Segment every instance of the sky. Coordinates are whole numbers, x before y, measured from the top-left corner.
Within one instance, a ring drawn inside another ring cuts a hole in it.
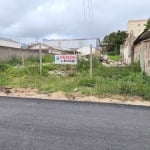
[[[128,20],[147,19],[150,17],[150,0],[89,0],[0,0],[0,37],[14,37],[22,39],[28,38],[41,39],[47,38],[48,39],[60,39],[83,38],[102,38],[112,32],[115,32],[119,30],[127,30],[127,24]]]

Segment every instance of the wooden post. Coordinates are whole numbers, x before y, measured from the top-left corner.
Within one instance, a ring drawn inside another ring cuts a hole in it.
[[[90,46],[90,79],[92,76],[92,43]]]
[[[40,76],[42,72],[42,54],[41,43],[39,43],[39,53],[40,65]]]
[[[22,60],[22,65],[24,68],[24,57],[23,48],[21,48]]]

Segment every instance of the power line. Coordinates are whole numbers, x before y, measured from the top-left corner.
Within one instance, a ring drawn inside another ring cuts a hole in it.
[[[85,22],[87,20],[86,17],[86,13],[85,2],[86,1],[82,0],[83,9],[84,15]]]
[[[88,0],[88,10],[89,20],[91,24],[92,22],[91,13],[90,0]]]
[[[88,1],[82,0],[83,9],[85,21],[89,22],[91,25],[93,23],[94,19],[93,4],[92,0],[86,0]]]
[[[93,4],[93,0],[89,1],[91,2],[91,13],[93,21],[94,21],[94,15]]]

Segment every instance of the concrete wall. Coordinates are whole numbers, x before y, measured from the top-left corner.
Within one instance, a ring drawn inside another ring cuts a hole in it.
[[[39,49],[26,49],[12,48],[4,47],[0,46],[0,60],[9,60],[14,57],[22,58],[23,55],[24,59],[32,57],[38,57],[39,55]],[[42,49],[42,55],[49,54],[55,55],[55,54],[59,55],[64,54],[73,54],[73,52],[69,51],[58,50],[52,49]]]
[[[124,48],[123,59],[123,61],[124,63],[129,65],[130,63],[131,65],[131,48],[128,44],[128,46]]]
[[[22,53],[25,59],[31,57],[38,57],[39,55],[39,51],[37,50],[29,50],[27,49],[23,50],[15,48],[1,47],[0,48],[0,60],[9,60],[14,57],[22,58]],[[42,51],[43,56],[45,54],[47,53],[44,51]]]
[[[142,48],[141,43],[137,45],[136,46],[134,49],[134,62],[136,62],[140,61],[141,48],[141,46]]]
[[[150,39],[148,40],[142,43],[144,44],[142,46],[144,50],[140,52],[142,53],[140,54],[144,57],[141,57],[141,61],[143,65],[142,68],[143,70],[142,71],[146,73],[148,75],[150,75]]]
[[[142,72],[144,72],[148,75],[150,76],[150,39],[147,40],[142,42],[136,45],[134,49],[134,54],[135,52],[134,57],[134,62],[140,61],[140,64]]]
[[[120,53],[122,57],[122,59],[124,63],[129,65],[130,64],[132,63],[133,56],[132,49],[134,38],[133,34],[132,33],[128,35],[128,37],[125,42],[124,45],[123,44],[120,48]]]

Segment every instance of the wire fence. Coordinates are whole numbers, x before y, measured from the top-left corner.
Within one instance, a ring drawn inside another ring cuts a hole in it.
[[[141,72],[139,64],[134,64],[129,66],[119,67],[108,67],[104,66],[99,62],[98,58],[93,57],[93,76],[91,77],[89,76],[90,72],[90,60],[80,60],[77,65],[59,65],[54,63],[55,59],[54,55],[46,54],[42,54],[42,70],[40,67],[40,57],[32,57],[24,59],[24,63],[21,58],[14,58],[5,62],[3,61],[0,62],[0,88],[25,88],[38,89],[40,93],[50,93],[58,91],[63,91],[66,93],[73,93],[78,92],[85,95],[92,95],[100,97],[106,96],[107,97],[114,95],[133,96],[138,96],[148,100],[150,100],[150,77],[143,74]]]
[[[91,70],[90,69],[90,59],[86,58],[78,60],[77,65],[61,65],[55,64],[55,53],[61,51],[54,49],[45,49],[42,47],[40,47],[40,42],[35,42],[38,39],[29,40],[31,39],[25,37],[22,41],[20,37],[20,43],[29,43],[26,41],[34,42],[34,48],[35,49],[30,48],[30,49],[22,47],[18,48],[6,48],[1,46],[0,49],[0,85],[1,89],[6,88],[27,88],[38,89],[40,93],[50,93],[58,91],[63,91],[66,93],[73,93],[78,92],[81,94],[99,96],[97,97],[106,96],[118,95],[129,96],[139,96],[145,99],[150,100],[150,78],[141,72],[140,64],[134,64],[127,66],[120,66],[110,67],[110,65],[106,66],[102,65],[100,61],[99,57],[93,57],[92,62],[92,77],[90,77]],[[61,54],[60,52],[56,54]]]

